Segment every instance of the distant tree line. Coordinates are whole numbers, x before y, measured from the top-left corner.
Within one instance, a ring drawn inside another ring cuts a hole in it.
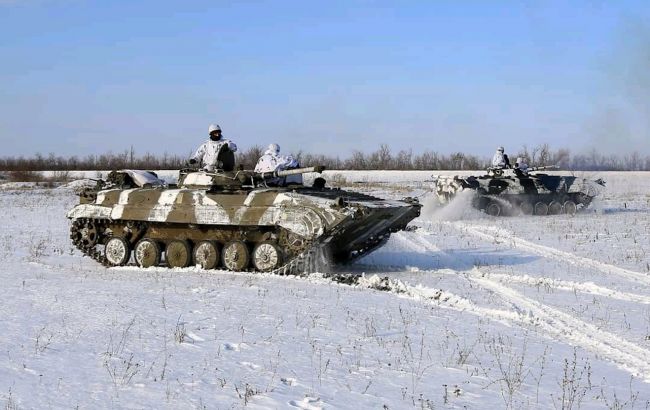
[[[75,156],[63,157],[51,153],[47,156],[38,153],[31,157],[0,157],[0,170],[9,171],[44,171],[48,170],[59,171],[90,170],[105,170],[129,168],[138,169],[178,169],[188,159],[183,156],[166,154],[158,155],[147,153],[141,156],[137,156],[132,148],[121,153],[108,153],[97,155],[89,155],[82,157]]]
[[[416,153],[409,149],[393,152],[388,145],[382,144],[375,152],[366,153],[354,150],[349,157],[343,158],[336,156],[298,152],[293,155],[305,166],[318,164],[330,169],[368,170],[470,170],[485,169],[490,165],[491,157],[482,157],[460,152],[446,155],[431,151]],[[45,171],[104,170],[130,168],[137,169],[179,169],[185,165],[188,157],[175,154],[166,154],[156,155],[148,153],[137,156],[132,148],[120,153],[108,153],[99,155],[75,156],[64,157],[53,154],[46,155],[36,154],[31,157],[0,157],[0,171]],[[643,156],[636,152],[624,155],[603,155],[594,150],[586,154],[572,154],[566,149],[553,150],[547,143],[534,147],[523,146],[520,150],[508,153],[513,164],[518,156],[524,158],[529,166],[548,165],[557,165],[566,170],[617,171],[650,171],[650,156]],[[252,169],[265,149],[259,146],[255,146],[237,153],[237,162],[247,169]]]

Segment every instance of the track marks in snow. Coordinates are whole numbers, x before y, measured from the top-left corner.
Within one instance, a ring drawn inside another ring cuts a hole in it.
[[[614,363],[619,367],[650,383],[650,351],[647,350],[612,333],[600,330],[594,325],[576,318],[566,313],[526,297],[514,290],[496,282],[488,279],[475,276],[470,276],[472,281],[502,297],[504,301],[510,303],[519,314],[521,322],[533,324],[547,334],[588,350]]]
[[[507,304],[513,309],[496,309],[478,306],[469,300],[439,289],[408,285],[398,280],[376,276],[360,278],[358,286],[389,292],[407,298],[428,303],[443,308],[469,313],[508,325],[516,325],[531,327],[552,338],[557,339],[592,352],[602,358],[613,363],[618,367],[650,383],[650,351],[607,331],[600,330],[597,326],[574,317],[557,309],[528,298],[516,291],[495,281],[483,277],[476,269],[466,276],[477,285],[499,296]]]
[[[465,272],[453,270],[447,270],[442,272],[444,273],[457,275],[462,274],[485,276],[503,283],[516,283],[524,285],[539,287],[547,287],[565,291],[578,292],[625,301],[644,304],[650,304],[650,296],[619,291],[597,285],[592,282],[579,282],[556,279],[544,277],[536,277],[524,274],[516,275],[493,273],[485,274],[476,268],[472,270]],[[412,249],[431,253],[436,252],[449,256],[446,252],[427,240],[425,236],[409,234],[411,235],[400,235],[400,239],[404,244],[406,249]],[[554,250],[540,245],[530,244],[537,247]],[[494,236],[489,236],[490,240],[494,240]],[[604,265],[596,261],[592,261],[599,265]],[[622,269],[609,265],[605,265],[617,269]],[[640,273],[633,272],[639,275],[646,276]],[[556,251],[563,254],[566,252],[558,251]],[[566,260],[566,255],[561,257]]]
[[[510,232],[504,229],[495,227],[471,225],[460,221],[447,223],[459,230],[469,233],[477,237],[498,243],[510,244],[518,248],[543,257],[566,262],[575,265],[592,268],[606,274],[614,274],[631,281],[641,284],[650,285],[650,276],[642,273],[622,268],[592,259],[580,256],[553,248],[533,243],[524,239],[515,236]]]
[[[419,301],[424,301],[441,307],[474,314],[504,323],[532,327],[548,336],[585,349],[613,363],[620,368],[650,383],[650,351],[613,333],[601,330],[596,326],[557,309],[527,297],[501,283],[517,283],[534,286],[543,285],[563,290],[576,291],[637,303],[650,304],[650,297],[613,290],[587,282],[583,283],[545,278],[537,278],[526,275],[486,274],[475,268],[469,271],[451,271],[451,273],[462,275],[480,287],[497,295],[513,309],[495,309],[476,305],[472,301],[442,290],[410,285],[394,279],[373,277],[359,279],[359,285],[390,292]],[[471,226],[457,222],[457,226],[481,237],[498,242],[500,235],[505,235],[519,247],[548,258],[560,259],[576,264],[587,265],[606,273],[614,273],[627,279],[642,283],[650,282],[649,278],[642,274],[532,243],[495,229]],[[422,236],[411,236],[402,238],[410,243],[411,249],[422,251],[441,251]]]
[[[470,313],[480,316],[484,316],[507,325],[510,325],[512,321],[517,321],[519,316],[516,312],[498,309],[487,308],[479,306],[467,299],[441,289],[431,288],[420,285],[413,286],[396,279],[373,275],[358,278],[357,286],[392,293],[402,297],[426,303],[443,308]]]
[[[520,275],[516,275],[493,273],[485,274],[477,270],[482,276],[504,283],[514,283],[538,287],[544,287],[573,292],[573,291],[620,300],[644,304],[650,304],[650,296],[636,294],[618,291],[597,285],[592,282],[575,282],[543,277],[535,277],[524,274]]]

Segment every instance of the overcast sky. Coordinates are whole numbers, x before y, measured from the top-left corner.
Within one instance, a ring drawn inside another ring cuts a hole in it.
[[[515,149],[545,143],[579,152],[595,147],[602,151],[650,153],[650,8],[647,1],[560,1],[489,2],[485,1],[358,1],[268,1],[94,1],[0,0],[0,155],[81,154],[122,151],[133,145],[137,153],[188,153],[207,137],[208,124],[215,122],[242,148],[276,142],[286,151],[305,151],[348,156],[352,150],[371,151],[386,142],[395,150],[461,151],[489,157],[498,144]]]

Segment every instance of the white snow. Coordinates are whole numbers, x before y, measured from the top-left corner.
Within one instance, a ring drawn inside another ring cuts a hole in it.
[[[0,402],[7,408],[370,408],[645,408],[650,406],[650,178],[648,173],[599,173],[608,186],[591,211],[570,216],[490,218],[470,208],[462,197],[446,208],[439,208],[431,196],[430,172],[420,174],[383,171],[375,173],[342,173],[349,183],[363,177],[371,185],[358,184],[357,190],[386,197],[418,196],[425,204],[424,215],[413,222],[417,230],[395,233],[384,247],[347,268],[366,275],[354,286],[333,283],[319,274],[301,278],[202,270],[128,267],[105,269],[73,249],[68,236],[69,223],[64,214],[78,201],[73,190],[2,184],[0,192],[3,226],[0,232],[0,328]]]
[[[79,192],[85,188],[91,188],[96,186],[96,181],[89,179],[77,179],[65,184],[64,184],[56,189],[70,189]]]

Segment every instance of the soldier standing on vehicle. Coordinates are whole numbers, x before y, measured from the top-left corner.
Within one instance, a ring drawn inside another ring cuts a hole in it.
[[[519,177],[525,176],[528,175],[528,164],[523,161],[525,160],[521,157],[518,157],[515,164],[514,169],[515,175]]]
[[[290,169],[299,167],[299,162],[290,155],[286,156],[280,155],[280,146],[275,143],[271,143],[259,159],[255,167],[254,172],[261,173],[272,172]],[[290,176],[286,181],[281,178],[275,178],[267,181],[267,184],[278,185],[283,185],[286,183],[302,183],[302,175],[296,175],[294,176]]]
[[[226,149],[236,153],[237,149],[236,144],[228,139],[223,139],[221,129],[219,125],[213,124],[209,126],[209,139],[201,145],[191,157],[189,161],[190,164],[198,164],[206,171],[210,172],[223,167],[219,162],[219,155],[222,150]]]
[[[494,156],[493,155],[492,166],[495,168],[500,168],[502,169],[507,168],[511,168],[511,167],[508,156],[504,153],[504,147],[500,146],[497,150]]]
[[[288,169],[298,167],[298,161],[294,159],[291,155],[285,156],[280,155],[280,145],[273,143],[269,145],[267,149],[259,159],[255,167],[255,172],[270,172]]]

